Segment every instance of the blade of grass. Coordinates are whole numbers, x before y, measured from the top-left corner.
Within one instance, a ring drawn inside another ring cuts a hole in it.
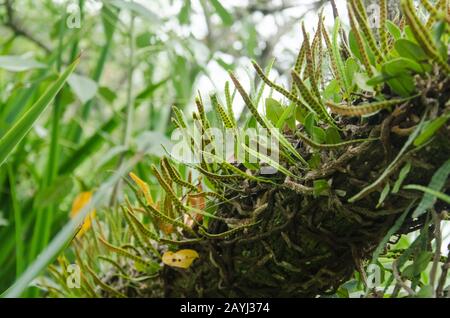
[[[405,189],[411,189],[421,191],[432,196],[442,200],[443,201],[449,204],[450,204],[450,196],[446,194],[439,191],[434,190],[423,186],[414,184],[410,184],[403,187]]]
[[[47,163],[46,177],[44,181],[44,186],[50,186],[53,182],[57,175],[59,147],[60,123],[60,119],[63,114],[63,106],[61,102],[61,95],[59,92],[55,98],[51,123],[51,137],[48,160]],[[36,237],[41,237],[39,250],[47,244],[50,234],[50,229],[53,219],[54,207],[50,207],[45,213],[38,215],[44,215],[46,216],[43,228],[42,237],[38,236]],[[57,67],[58,72],[61,72],[63,48],[62,45],[65,31],[66,19],[64,14],[59,27],[59,33]],[[34,232],[38,235],[40,233]]]
[[[39,99],[36,103],[32,105],[28,111],[13,125],[0,140],[0,166],[3,165],[18,143],[25,137],[33,125],[64,85],[68,77],[75,69],[79,61],[78,57],[53,84],[49,88]]]
[[[17,197],[16,184],[15,174],[10,164],[7,165],[8,169],[10,190],[11,199],[14,217],[15,235],[16,259],[16,278],[23,272],[25,263],[24,262],[24,249],[22,237],[23,233],[22,224],[22,220],[19,202]]]

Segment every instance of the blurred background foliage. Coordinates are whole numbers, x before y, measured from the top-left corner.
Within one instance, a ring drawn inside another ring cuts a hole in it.
[[[267,65],[274,56],[278,59],[272,74],[283,75],[294,60],[300,41],[298,29],[300,19],[314,13],[325,1],[286,1],[153,0],[149,1],[45,0],[41,1],[21,0],[1,0],[0,5],[0,135],[1,138],[56,79],[57,75],[81,54],[79,66],[27,136],[17,146],[0,171],[0,293],[6,290],[47,245],[68,219],[74,197],[82,191],[94,191],[129,158],[145,149],[143,160],[134,169],[144,178],[150,178],[148,166],[164,152],[159,144],[170,144],[170,134],[173,129],[170,120],[172,105],[176,105],[189,114],[197,89],[203,94],[222,89],[226,79],[226,69],[239,69],[247,79],[246,85],[254,88],[255,79],[252,72],[244,73],[250,66],[250,59],[254,59],[261,65]],[[116,186],[107,199],[114,204],[119,192]],[[235,111],[244,118],[247,114],[241,108]],[[325,6],[325,14],[330,13],[332,8]],[[38,295],[36,290],[31,290],[28,295]],[[157,197],[158,188],[151,188]],[[315,23],[307,23],[309,29]]]

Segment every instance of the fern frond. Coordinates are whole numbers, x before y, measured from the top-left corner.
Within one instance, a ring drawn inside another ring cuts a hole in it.
[[[187,123],[183,113],[182,112],[179,108],[174,105],[172,108],[178,125],[182,128],[187,128]]]
[[[233,124],[233,126],[237,126],[233,110],[233,106],[232,104],[234,95],[232,96],[231,97],[229,83],[230,82],[226,81],[225,86],[225,93],[226,103],[227,107],[228,115]]]
[[[149,263],[140,257],[132,254],[127,251],[123,248],[117,247],[109,243],[104,239],[101,237],[99,237],[100,242],[109,250],[119,255],[129,259],[145,268],[153,268],[152,264]]]
[[[217,95],[214,94],[210,96],[211,102],[214,108],[219,114],[220,118],[222,121],[226,129],[227,128],[236,128],[236,127],[221,104],[220,104],[218,100]]]
[[[195,99],[195,103],[197,107],[200,117],[201,122],[204,129],[205,130],[209,128],[210,128],[210,124],[207,118],[205,113],[203,101],[202,101],[200,93],[199,93],[197,98]]]
[[[316,99],[320,100],[321,98],[320,92],[319,92],[315,74],[314,70],[315,66],[314,65],[314,61],[311,47],[309,41],[309,37],[306,31],[303,22],[302,27],[302,31],[305,44],[306,67],[306,69],[311,86],[313,94],[314,94]]]
[[[87,265],[84,267],[86,268],[96,284],[102,289],[115,297],[120,298],[126,298],[126,296],[112,287],[103,282],[97,275],[94,271],[92,271],[94,270]]]
[[[334,52],[333,50],[333,46],[327,31],[323,22],[323,20],[320,21],[321,25],[321,30],[323,38],[324,38],[327,49],[330,62],[331,68],[333,75],[336,79],[340,85],[339,85],[341,89],[345,90],[346,86],[346,83],[345,83],[340,71],[339,70],[337,61],[334,53],[340,54],[338,53],[340,52]],[[297,74],[301,73],[296,70]]]
[[[230,70],[229,75],[233,82],[237,90],[243,99],[246,105],[256,120],[262,127],[267,128],[267,124],[266,123],[259,113],[256,106],[254,104],[244,89],[241,84],[232,72]]]
[[[306,102],[314,109],[315,113],[317,113],[320,119],[321,119],[330,124],[334,126],[335,125],[333,120],[326,110],[324,106],[318,101],[317,101],[308,88],[301,79],[299,75],[294,71],[291,72],[294,82],[299,90],[300,93]]]
[[[362,59],[362,62],[364,66],[369,77],[373,77],[373,73],[369,60],[368,54],[365,47],[363,39],[357,28],[357,25],[355,19],[354,13],[352,8],[351,5],[348,5],[348,12],[350,21],[350,25],[356,40]]]
[[[361,0],[351,0],[350,4],[353,8],[353,12],[366,39],[369,47],[376,57],[376,61],[379,65],[383,61],[383,57],[380,51],[377,46],[373,33],[370,28],[367,15],[364,7]]]
[[[401,3],[402,9],[410,26],[415,38],[427,54],[437,63],[449,73],[450,73],[450,67],[446,61],[442,57],[439,53],[438,50],[434,44],[433,39],[429,32],[426,28],[422,23],[416,14],[411,0],[402,0]]]
[[[183,211],[187,210],[186,209],[186,208],[174,192],[172,188],[163,178],[158,170],[155,165],[152,165],[151,168],[153,173],[157,179],[160,185],[162,186],[166,193],[170,198],[177,208],[178,208]]]
[[[299,107],[302,109],[310,111],[314,113],[316,113],[309,105],[305,105],[294,93],[288,91],[282,87],[276,84],[269,80],[262,70],[260,66],[254,61],[252,61],[252,63],[258,75],[268,86],[272,88],[276,91],[280,93],[294,103]]]
[[[173,181],[183,187],[190,189],[190,190],[195,192],[197,189],[194,185],[181,179],[181,177],[177,171],[171,164],[167,158],[168,157],[163,157],[161,161],[161,163],[164,168],[168,173]]]
[[[387,55],[388,53],[388,40],[386,27],[387,15],[387,5],[386,0],[380,0],[380,16],[379,37],[380,35],[381,48],[383,55]]]
[[[382,109],[385,109],[393,106],[399,104],[406,102],[417,96],[413,96],[407,98],[393,99],[377,102],[367,103],[356,106],[348,106],[338,105],[329,101],[325,103],[330,109],[334,113],[341,115],[348,116],[361,116],[373,113]]]
[[[296,60],[294,68],[295,71],[300,74],[301,72],[303,62],[305,58],[305,53],[306,47],[305,49],[306,43],[303,41],[298,54]]]

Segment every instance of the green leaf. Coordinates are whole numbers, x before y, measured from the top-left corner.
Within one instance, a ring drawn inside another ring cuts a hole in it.
[[[314,132],[313,131],[313,127],[314,127],[316,122],[315,117],[313,113],[309,113],[306,117],[304,121],[305,130],[306,130],[309,135],[312,136]]]
[[[157,273],[161,268],[159,264],[155,262],[148,261],[144,264],[140,262],[134,262],[134,267],[135,267],[137,271],[151,275],[153,275]]]
[[[386,22],[386,26],[389,32],[393,37],[396,41],[397,40],[401,38],[401,31],[399,27],[392,22],[388,20]]]
[[[103,5],[101,13],[103,25],[103,27],[106,39],[111,39],[113,35],[116,25],[118,18],[118,13],[116,9],[111,10],[113,9],[111,7],[107,5]]]
[[[411,279],[418,275],[426,269],[433,255],[433,253],[428,251],[422,251],[417,257],[414,261],[414,263],[408,266],[403,270],[402,274],[407,277]]]
[[[422,131],[418,137],[414,140],[414,146],[419,146],[423,144],[429,140],[447,121],[450,117],[450,113],[447,114],[443,116],[441,116],[430,122],[426,123]]]
[[[428,57],[424,51],[420,46],[413,42],[409,40],[405,39],[400,39],[396,41],[394,45],[396,50],[400,56],[413,60],[420,62],[425,61],[429,58]]]
[[[427,188],[436,191],[440,191],[445,184],[450,173],[450,158],[435,172]],[[419,204],[415,210],[412,215],[413,218],[417,218],[424,213],[430,208],[434,205],[435,199],[437,197],[425,191],[425,193],[422,198]]]
[[[399,57],[391,60],[385,63],[382,67],[382,72],[385,79],[390,88],[396,93],[404,97],[410,96],[414,92],[415,88],[415,83],[412,76],[409,71],[414,71],[420,73],[422,73],[423,70],[421,66],[413,60],[403,57]]]
[[[211,5],[213,6],[217,14],[218,14],[222,21],[224,25],[229,26],[231,26],[233,22],[233,18],[231,14],[226,10],[220,2],[219,0],[210,0]]]
[[[189,20],[191,8],[191,0],[184,0],[184,3],[178,15],[178,19],[181,25],[184,25],[189,23]]]
[[[432,286],[428,284],[429,285],[425,285],[419,290],[421,291],[417,292],[415,296],[419,298],[429,298],[433,296],[433,288]]]
[[[296,103],[292,103],[288,106],[290,107],[285,108],[283,112],[279,118],[276,124],[276,127],[281,129],[285,125],[286,125],[291,129],[295,129],[295,119],[294,114],[296,107]]]
[[[390,60],[383,65],[383,71],[390,75],[395,75],[403,73],[409,71],[407,70],[413,71],[418,73],[422,73],[423,71],[422,67],[414,60],[404,57],[400,57]]]
[[[379,201],[378,202],[376,208],[379,208],[382,204],[386,198],[390,191],[390,185],[388,182],[383,189],[380,195]]]
[[[386,82],[392,76],[387,76],[384,74],[379,74],[367,80],[366,84],[370,86],[375,86],[382,83]]]
[[[412,206],[412,203],[401,215],[395,222],[394,224],[389,230],[378,245],[373,254],[371,262],[372,264],[376,264],[379,257],[382,252],[385,248],[391,238],[398,230],[402,225],[406,217],[409,213]]]
[[[411,163],[408,161],[403,167],[400,172],[399,175],[399,176],[395,183],[393,188],[392,193],[397,193],[399,190],[401,185],[408,174],[411,168]]]
[[[321,163],[321,158],[320,154],[316,152],[317,153],[314,153],[308,161],[309,167],[312,169],[319,168]]]
[[[355,58],[349,57],[351,58],[348,58],[345,64],[345,71],[347,78],[347,83],[350,83],[348,84],[353,85],[355,80],[355,73],[357,73],[359,69],[359,67],[357,62]]]
[[[328,190],[330,188],[328,183],[327,180],[323,179],[318,179],[320,180],[315,180],[313,183],[314,194],[315,196],[319,196],[326,193]]]
[[[362,61],[362,56],[360,50],[359,52],[359,48],[358,43],[354,34],[353,30],[350,30],[348,37],[349,37],[349,44],[350,50],[355,57]]]
[[[106,86],[103,86],[98,88],[98,92],[101,97],[105,99],[108,103],[112,103],[116,100],[117,96],[117,94]]]
[[[342,142],[342,139],[339,133],[338,129],[337,129],[334,127],[328,127],[326,131],[326,137],[325,139],[327,144],[336,144]]]
[[[420,185],[411,184],[409,185],[404,186],[404,189],[409,189],[418,190],[437,198],[449,204],[450,204],[450,196],[446,194]]]
[[[149,32],[143,32],[136,37],[136,44],[137,48],[144,48],[152,45],[152,41],[154,38],[154,34],[153,34]]]
[[[405,35],[407,40],[414,42],[412,43],[417,43],[416,39],[413,32],[412,31],[410,26],[408,25],[406,25],[404,29],[404,35]]]
[[[19,142],[25,137],[36,121],[57,94],[62,88],[70,75],[75,69],[80,59],[76,59],[65,71],[48,89],[11,128],[6,133],[0,140],[0,167],[4,163]]]
[[[339,83],[336,79],[332,79],[328,84],[322,94],[324,99],[327,100],[331,99],[336,102],[338,102],[336,99],[340,97],[339,90],[340,90]]]
[[[318,127],[313,127],[312,130],[312,135],[311,135],[314,142],[321,144],[325,142],[326,138],[326,134],[324,130],[322,128]]]
[[[83,104],[95,97],[98,89],[98,84],[93,80],[87,77],[79,75],[74,73],[69,76],[67,81],[69,85],[75,94],[80,100]]]
[[[245,46],[248,57],[254,58],[256,55],[255,51],[256,51],[258,44],[258,34],[254,23],[247,23],[246,26]]]
[[[412,95],[413,94],[415,89],[415,85],[414,80],[412,76],[406,73],[401,73],[403,74],[398,75],[395,77],[387,80],[387,83],[392,90],[397,94],[403,97],[407,97]]]
[[[448,26],[448,23],[446,23],[442,20],[436,23],[433,27],[432,32],[432,36],[435,43],[437,47],[439,52],[444,60],[445,60],[446,62],[448,53],[447,50],[447,46],[444,39],[441,39],[444,34],[446,34],[445,30]]]
[[[34,204],[37,207],[43,208],[58,204],[68,195],[69,195],[73,188],[74,184],[73,179],[69,176],[61,176],[56,178],[53,183],[49,186],[41,190],[38,194],[35,199]]]
[[[46,65],[38,62],[33,59],[19,56],[4,55],[6,56],[0,56],[0,69],[2,69],[13,72],[21,72],[39,68],[46,68]]]
[[[284,111],[284,107],[276,100],[272,98],[266,98],[265,103],[266,111],[266,115],[269,120],[275,125],[277,124],[279,118],[280,118]]]
[[[143,102],[141,101],[150,98],[156,90],[160,88],[165,84],[167,83],[170,78],[167,77],[158,82],[154,83],[152,83],[149,85],[139,93],[136,97],[136,102]]]
[[[340,22],[339,18],[336,18],[335,21],[333,29],[332,38],[332,53],[337,64],[337,67],[340,77],[343,81],[345,92],[350,93],[349,90],[349,86],[348,79],[345,73],[345,67],[341,54],[340,47],[338,43],[339,32],[340,28]]]
[[[277,162],[255,150],[249,147],[244,143],[241,143],[242,147],[251,155],[254,156],[260,160],[260,163],[264,163],[281,172],[287,176],[289,176],[294,178],[296,177],[292,173]]]

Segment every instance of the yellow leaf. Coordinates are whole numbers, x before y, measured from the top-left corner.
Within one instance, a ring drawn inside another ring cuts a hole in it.
[[[185,249],[174,252],[168,251],[163,254],[162,259],[163,263],[167,265],[172,267],[176,267],[185,269],[189,268],[194,260],[199,257],[198,253],[194,250],[188,249]]]
[[[206,202],[205,195],[199,196],[194,196],[188,195],[188,205],[196,209],[200,210],[204,210],[206,206]],[[195,222],[201,222],[203,218],[204,217],[200,214],[193,212],[192,215],[194,219],[189,214],[185,214],[184,217],[184,223],[188,226],[192,228],[194,226]],[[197,188],[200,194],[203,190],[202,186],[200,183]]]
[[[171,234],[175,231],[175,227],[171,224],[160,220],[155,220],[158,225],[159,229],[165,233],[166,235],[170,235]],[[164,200],[164,205],[163,210],[167,216],[172,217],[173,217],[173,211],[172,204],[168,196],[166,196]],[[156,205],[158,210],[159,208],[160,210],[160,204],[158,201]]]
[[[151,205],[153,204],[153,200],[149,189],[149,185],[132,172],[130,172],[129,175],[133,180],[139,188],[140,190],[143,194],[147,202],[147,204]]]
[[[81,192],[81,193],[77,195],[72,204],[71,212],[70,213],[70,217],[73,218],[89,203],[92,197],[92,192],[90,191],[86,191],[88,192]],[[91,226],[92,224],[92,220],[95,216],[96,211],[94,208],[88,215],[85,219],[77,235],[78,238],[82,236]]]

